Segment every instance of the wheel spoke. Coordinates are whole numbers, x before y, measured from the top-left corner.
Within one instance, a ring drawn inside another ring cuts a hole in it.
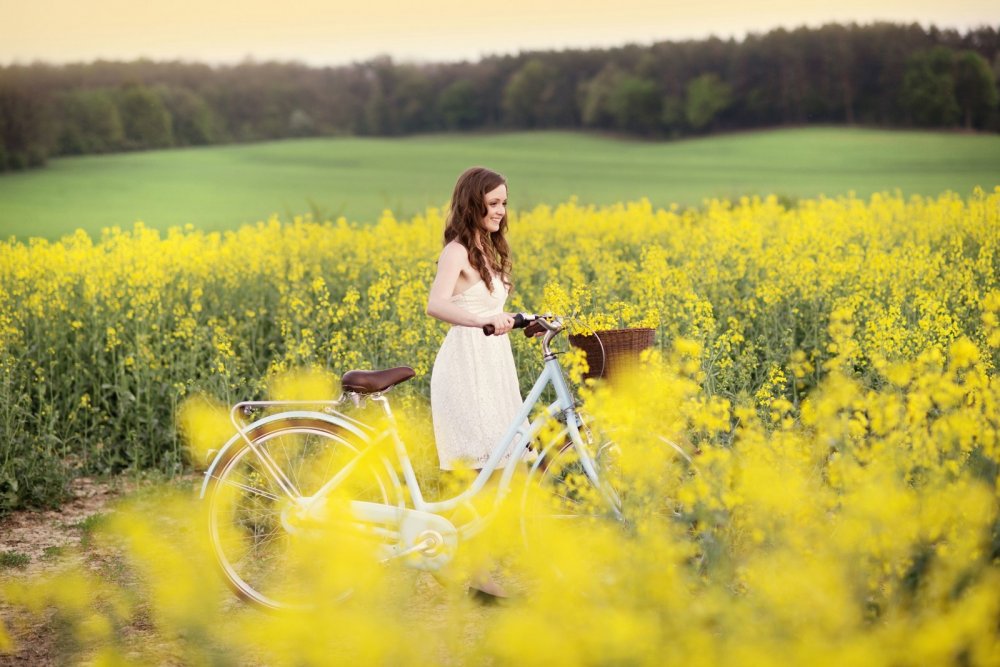
[[[237,482],[233,480],[226,479],[222,481],[229,487],[245,491],[250,494],[270,499],[275,501],[279,500],[279,496],[258,487],[242,483]]]

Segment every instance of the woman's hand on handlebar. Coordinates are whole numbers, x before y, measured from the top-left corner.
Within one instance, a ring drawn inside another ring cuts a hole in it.
[[[514,326],[514,315],[510,313],[500,313],[486,319],[483,325],[484,331],[492,329],[489,335],[503,335],[511,331]]]
[[[482,327],[485,335],[501,335],[507,333],[512,329],[524,328],[525,336],[532,337],[544,335],[549,330],[553,330],[541,320],[551,316],[543,315],[536,315],[523,313],[509,314],[504,313],[487,319]],[[506,329],[497,328],[494,323],[494,318],[503,318],[505,317],[510,318],[511,325]]]

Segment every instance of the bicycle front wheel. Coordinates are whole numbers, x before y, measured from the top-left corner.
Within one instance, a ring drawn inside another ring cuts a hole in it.
[[[561,532],[561,528],[608,524],[612,521],[631,530],[684,519],[684,510],[677,493],[697,472],[693,459],[679,446],[662,435],[609,429],[598,420],[583,415],[579,428],[582,448],[574,443],[567,428],[550,441],[530,471],[522,499],[521,518],[522,534],[527,547],[536,552],[547,544],[553,546],[551,539],[575,539]],[[623,466],[621,440],[631,447],[629,465]],[[589,461],[595,476],[588,475],[585,460]],[[640,459],[644,450],[648,458]]]
[[[231,454],[214,475],[208,491],[209,532],[212,548],[228,584],[245,600],[269,609],[314,607],[317,593],[325,587],[318,584],[328,580],[331,560],[338,558],[337,550],[346,544],[336,537],[350,523],[323,506],[327,499],[312,503],[312,495],[341,471],[347,472],[336,491],[336,498],[389,503],[398,499],[398,488],[383,459],[366,460],[363,454],[366,445],[340,427],[318,418],[289,417],[250,427],[247,440]],[[328,585],[323,593],[335,599],[348,594],[349,588],[331,591]]]
[[[544,447],[537,462],[531,467],[522,497],[521,518],[522,536],[527,547],[533,550],[541,549],[547,539],[564,527],[580,527],[597,522],[621,518],[621,501],[622,479],[617,460],[618,446],[610,434],[591,419],[581,417],[579,429],[585,454],[574,444],[568,428],[564,429]],[[589,460],[596,477],[596,482],[587,473],[585,459]]]

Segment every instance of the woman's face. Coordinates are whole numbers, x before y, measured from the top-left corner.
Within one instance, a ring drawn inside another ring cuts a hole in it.
[[[487,211],[482,221],[482,225],[485,230],[492,233],[499,231],[501,222],[506,212],[507,198],[507,188],[505,184],[501,184],[496,188],[486,193],[484,199]]]

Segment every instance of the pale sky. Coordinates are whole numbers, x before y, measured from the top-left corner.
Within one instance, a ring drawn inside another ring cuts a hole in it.
[[[435,61],[476,60],[485,55],[516,53],[523,50],[615,46],[631,42],[645,44],[661,40],[700,39],[710,36],[742,38],[748,32],[762,33],[777,27],[819,26],[828,22],[855,22],[864,24],[879,20],[964,29],[981,25],[1000,27],[1000,0],[825,0],[707,1],[673,0],[510,0],[492,3],[472,0],[425,0],[419,3],[388,0],[321,1],[317,0],[169,0],[0,0],[0,64],[41,60],[60,63],[102,59],[129,60],[141,57],[231,64],[245,59],[299,61],[312,65],[345,64],[387,54],[400,61]]]

